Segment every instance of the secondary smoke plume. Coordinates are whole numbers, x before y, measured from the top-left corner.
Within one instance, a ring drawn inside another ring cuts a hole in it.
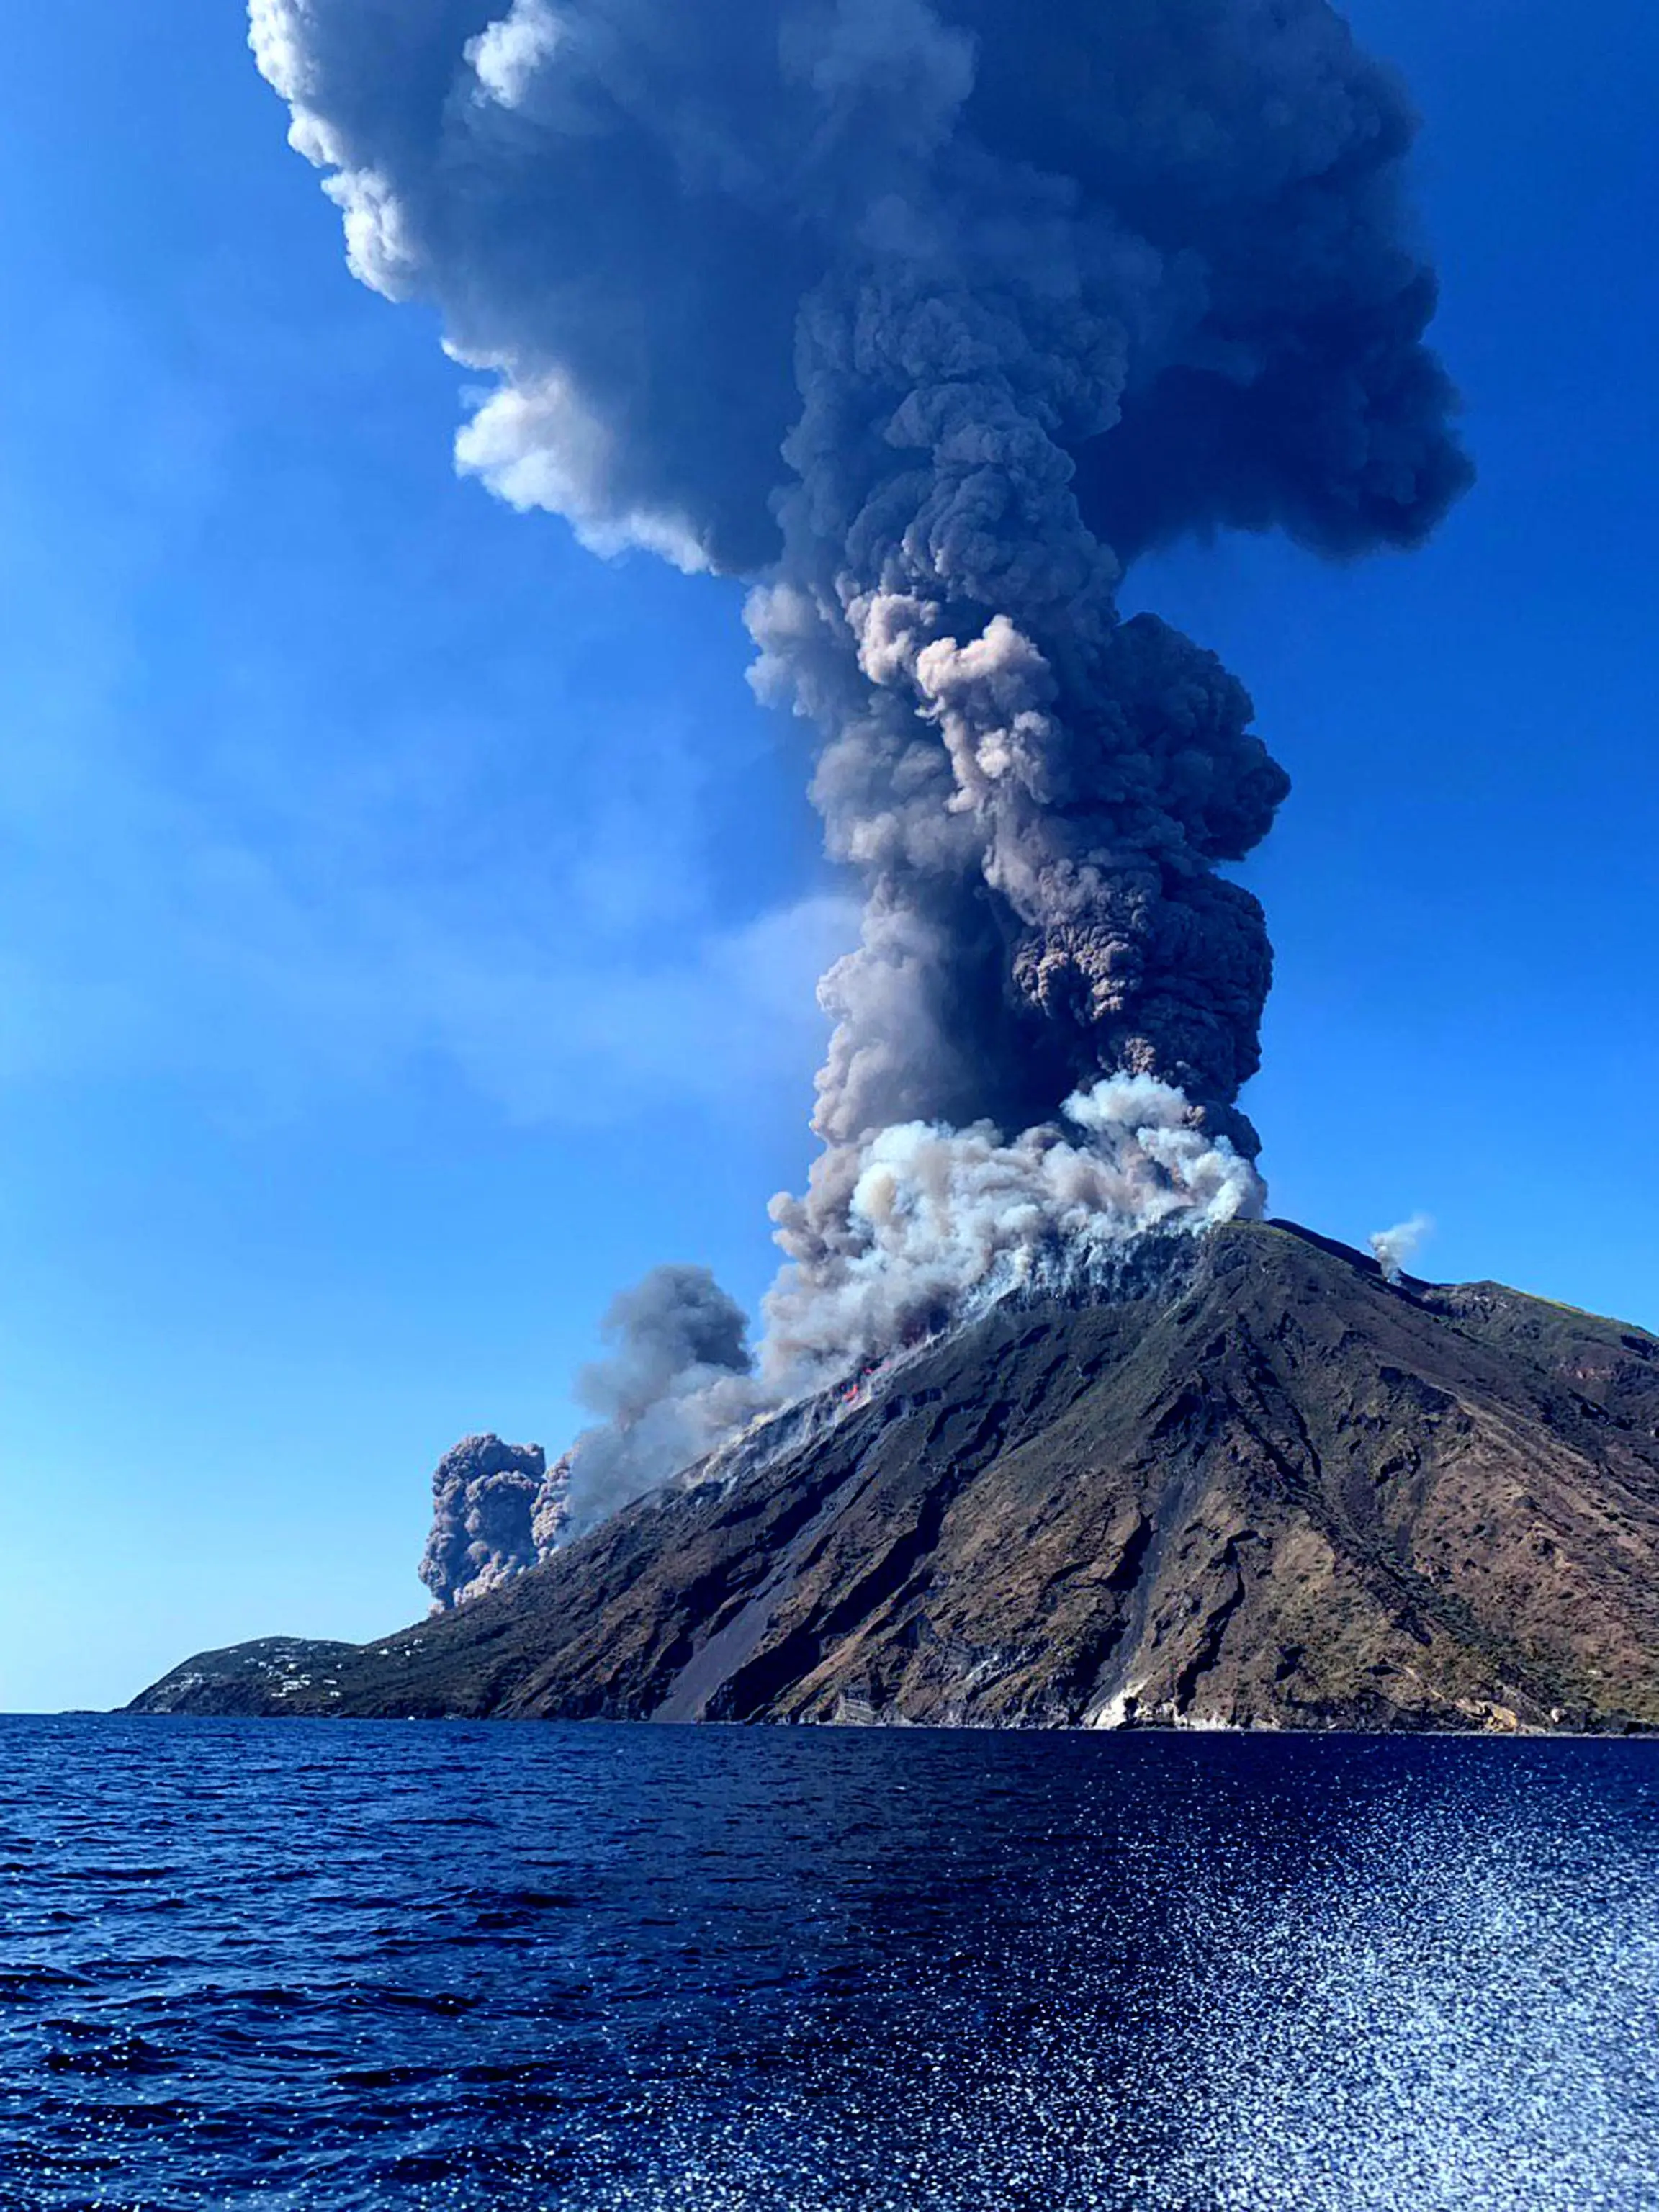
[[[933,1318],[1042,1245],[1256,1207],[1255,1134],[1237,1101],[1255,1068],[1272,955],[1258,902],[1224,872],[1267,834],[1288,781],[1253,730],[1250,699],[1212,656],[1150,614],[1124,619],[1115,597],[1127,563],[1149,546],[1223,527],[1279,528],[1331,556],[1420,541],[1468,482],[1447,376],[1423,342],[1436,291],[1402,199],[1413,120],[1402,89],[1319,0],[252,0],[252,46],[343,214],[352,267],[389,297],[434,302],[454,356],[495,380],[458,443],[459,463],[516,506],[558,511],[598,550],[646,545],[684,564],[749,575],[758,689],[794,708],[817,734],[812,787],[831,853],[864,880],[862,939],[822,985],[835,1025],[815,1120],[823,1146],[805,1196],[775,1207],[786,1259],[763,1361],[775,1392]],[[644,1449],[651,1410],[616,1420]]]
[[[493,1589],[549,1554],[562,1535],[566,1468],[561,1462],[550,1472],[540,1445],[512,1446],[491,1433],[466,1437],[442,1457],[433,1476],[434,1521],[418,1574],[432,1594],[434,1611],[443,1611]]]
[[[1425,1238],[1432,1232],[1433,1223],[1428,1217],[1419,1214],[1391,1228],[1373,1233],[1368,1240],[1386,1280],[1392,1284],[1399,1283]]]
[[[720,1437],[752,1416],[766,1402],[751,1381],[745,1316],[704,1267],[669,1265],[658,1267],[613,1302],[601,1327],[614,1346],[609,1356],[581,1370],[576,1394],[603,1421],[580,1437],[568,1456],[570,1533],[576,1534],[697,1459]]]

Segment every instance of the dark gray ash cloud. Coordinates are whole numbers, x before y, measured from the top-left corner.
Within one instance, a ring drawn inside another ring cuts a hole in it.
[[[1469,481],[1447,375],[1424,341],[1436,289],[1404,192],[1414,122],[1404,90],[1322,0],[252,0],[254,48],[343,212],[353,266],[391,297],[434,302],[455,354],[495,380],[459,442],[460,463],[517,505],[557,510],[599,549],[633,544],[750,578],[759,688],[796,708],[816,734],[813,788],[830,850],[865,885],[862,940],[822,987],[836,1024],[816,1115],[823,1147],[805,1195],[775,1208],[787,1266],[770,1307],[769,1366],[779,1376],[863,1355],[1052,1243],[1182,1217],[1195,1225],[1260,1202],[1240,1090],[1255,1069],[1272,952],[1257,901],[1225,873],[1266,836],[1288,783],[1255,732],[1249,696],[1214,657],[1152,615],[1120,616],[1123,568],[1149,546],[1224,528],[1280,531],[1334,558],[1421,541]]]
[[[466,1436],[441,1459],[433,1476],[434,1522],[417,1573],[432,1595],[434,1610],[446,1610],[494,1589],[546,1556],[561,1534],[558,1511],[564,1486],[562,1469],[555,1468],[551,1482],[544,1449],[538,1445],[510,1445],[491,1433]]]

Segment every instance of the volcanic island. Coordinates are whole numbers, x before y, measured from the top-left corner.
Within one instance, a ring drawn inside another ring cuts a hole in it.
[[[1008,1298],[874,1372],[781,1413],[499,1587],[367,1646],[273,1638],[192,1658],[133,1701],[134,1713],[824,1723],[1012,1728],[1148,1727],[1621,1732],[1659,1728],[1659,1339],[1491,1282],[1437,1287],[1287,1223],[1238,1223],[1151,1249],[1116,1297]]]

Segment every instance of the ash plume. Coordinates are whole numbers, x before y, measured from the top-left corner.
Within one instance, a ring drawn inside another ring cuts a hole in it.
[[[1419,1214],[1392,1227],[1372,1234],[1368,1241],[1387,1281],[1398,1284],[1435,1225],[1428,1217]]]
[[[577,1376],[576,1395],[603,1419],[578,1437],[568,1455],[568,1505],[571,1534],[577,1534],[700,1457],[720,1437],[750,1418],[766,1402],[753,1383],[745,1316],[704,1267],[667,1265],[657,1267],[614,1300],[601,1326],[614,1348]]]
[[[540,1445],[512,1445],[490,1433],[465,1437],[441,1460],[433,1477],[434,1522],[417,1573],[432,1595],[434,1612],[449,1609],[493,1589],[545,1557],[560,1535],[558,1508],[562,1484],[557,1468],[550,1477]]]
[[[1437,290],[1404,199],[1414,118],[1401,87],[1320,0],[251,0],[253,49],[343,214],[352,268],[389,297],[435,305],[453,356],[495,380],[457,441],[458,463],[517,507],[555,510],[598,550],[635,545],[750,580],[757,688],[808,725],[828,850],[864,883],[861,940],[821,987],[835,1025],[814,1120],[823,1146],[804,1195],[774,1206],[787,1265],[769,1304],[763,1385],[779,1393],[951,1308],[1047,1248],[1257,1208],[1256,1135],[1237,1101],[1255,1066],[1272,954],[1259,903],[1226,872],[1265,837],[1289,784],[1256,733],[1249,695],[1213,656],[1153,616],[1120,613],[1125,567],[1149,547],[1225,528],[1281,531],[1333,558],[1421,541],[1469,481],[1449,379],[1424,340]],[[674,1389],[605,1433],[653,1466],[684,1441],[646,1448],[659,1420],[684,1430],[697,1394]],[[572,1490],[611,1498],[636,1483],[585,1443]]]

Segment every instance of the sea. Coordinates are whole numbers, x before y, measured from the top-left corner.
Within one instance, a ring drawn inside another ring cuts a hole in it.
[[[80,1717],[0,1721],[0,2200],[8,2212],[615,2208],[615,2212],[1585,2212],[1659,2206],[1659,1747],[1634,1741],[210,1721]]]

